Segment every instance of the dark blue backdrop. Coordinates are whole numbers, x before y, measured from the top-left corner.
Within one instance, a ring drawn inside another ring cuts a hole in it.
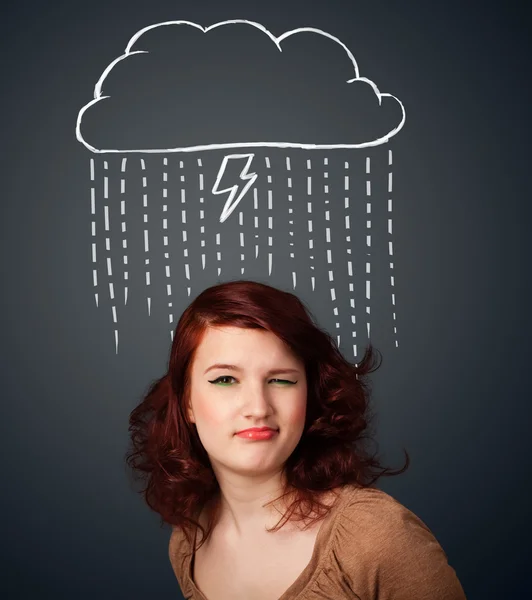
[[[115,353],[111,312],[94,303],[91,255],[89,152],[74,138],[77,111],[92,97],[94,85],[109,62],[122,53],[130,37],[148,24],[183,18],[206,26],[229,18],[258,21],[276,35],[302,25],[320,28],[340,38],[355,55],[362,74],[402,100],[408,113],[404,129],[389,143],[394,152],[394,237],[398,335],[376,318],[374,343],[383,353],[383,365],[374,375],[373,401],[379,414],[378,441],[387,464],[401,465],[404,446],[413,460],[407,474],[381,482],[381,487],[421,517],[439,539],[470,600],[525,597],[530,503],[528,492],[530,400],[529,371],[530,300],[529,231],[531,217],[528,136],[530,129],[529,35],[524,3],[454,2],[271,2],[255,6],[244,2],[125,1],[3,3],[0,15],[2,24],[2,179],[6,185],[1,198],[2,315],[2,420],[3,492],[2,597],[7,599],[46,598],[179,598],[179,590],[168,559],[168,531],[129,488],[122,461],[128,444],[127,418],[152,380],[164,373],[169,349],[168,316],[155,305],[150,318],[122,311],[120,353]],[[300,293],[331,333],[337,333],[329,312],[303,287]],[[342,108],[335,115],[340,130],[350,117]],[[174,308],[174,322],[188,300],[184,294]],[[253,266],[244,275],[254,278]]]

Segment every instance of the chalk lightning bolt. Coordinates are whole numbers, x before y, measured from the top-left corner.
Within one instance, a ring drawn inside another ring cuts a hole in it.
[[[257,173],[247,173],[254,156],[253,152],[249,154],[233,154],[225,156],[223,160],[214,185],[212,189],[212,194],[220,194],[230,192],[221,214],[219,221],[224,222],[231,214],[257,178]],[[239,184],[219,190],[218,186],[230,159],[243,159],[247,159],[247,162],[240,174],[240,179],[247,182],[235,199],[240,186]]]

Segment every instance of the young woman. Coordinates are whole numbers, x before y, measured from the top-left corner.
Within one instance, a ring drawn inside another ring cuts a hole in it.
[[[403,600],[465,600],[463,589],[443,550],[428,527],[408,509],[374,485],[379,476],[397,475],[408,469],[409,455],[402,470],[385,469],[364,447],[371,421],[367,376],[374,368],[371,343],[360,365],[347,362],[330,336],[314,322],[310,312],[295,295],[252,281],[233,281],[207,288],[186,308],[177,325],[167,373],[153,384],[141,404],[132,411],[129,422],[133,447],[126,460],[134,470],[147,476],[145,500],[173,528],[168,547],[170,562],[185,598],[196,600],[316,600],[320,599]]]

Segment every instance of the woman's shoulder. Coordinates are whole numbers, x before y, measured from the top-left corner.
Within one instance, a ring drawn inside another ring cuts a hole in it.
[[[367,487],[351,486],[344,491],[346,498],[339,517],[340,528],[360,545],[367,539],[373,549],[390,543],[394,538],[415,535],[422,538],[428,539],[433,537],[433,533],[422,519],[391,495],[375,487]]]
[[[348,490],[344,504],[339,512],[333,539],[334,554],[343,573],[349,579],[356,590],[362,590],[370,595],[378,590],[400,600],[408,598],[447,598],[455,600],[466,600],[454,569],[449,565],[447,555],[431,530],[421,518],[392,496],[378,488],[359,488]]]
[[[351,485],[344,488],[344,495],[346,500],[345,507],[347,509],[346,516],[351,516],[356,513],[369,519],[378,515],[379,519],[388,516],[392,519],[400,517],[415,516],[413,512],[393,496],[382,490],[376,487],[364,487],[356,485]]]

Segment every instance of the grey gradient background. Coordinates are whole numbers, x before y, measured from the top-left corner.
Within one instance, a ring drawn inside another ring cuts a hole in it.
[[[121,352],[115,354],[108,315],[95,308],[92,292],[88,188],[88,153],[73,137],[77,110],[90,99],[96,81],[111,59],[119,55],[134,32],[151,23],[183,18],[207,25],[232,17],[259,21],[276,35],[294,27],[315,26],[338,36],[354,53],[362,73],[405,102],[408,121],[394,143],[394,214],[399,345],[396,350],[384,330],[375,343],[383,355],[383,365],[373,376],[373,401],[379,416],[377,441],[386,464],[402,465],[402,447],[408,449],[413,462],[405,475],[380,481],[380,486],[425,520],[441,543],[470,600],[528,597],[529,473],[530,388],[528,383],[530,276],[528,240],[530,224],[529,132],[530,128],[529,38],[523,4],[397,2],[271,2],[255,7],[239,2],[129,2],[9,3],[2,5],[2,182],[1,212],[2,302],[2,435],[3,481],[1,503],[3,520],[1,597],[6,598],[181,598],[168,558],[169,528],[159,528],[158,519],[129,487],[122,460],[128,444],[127,419],[151,381],[164,373],[170,344],[160,321],[126,316]]]

